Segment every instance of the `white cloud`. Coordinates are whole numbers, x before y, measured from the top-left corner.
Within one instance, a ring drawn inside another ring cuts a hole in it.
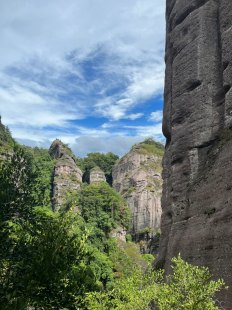
[[[15,137],[28,143],[49,144],[52,138],[61,137],[66,142],[74,143],[75,139],[83,136],[96,139],[102,139],[107,136],[114,127],[112,121],[127,120],[132,121],[143,117],[143,113],[136,111],[136,107],[142,106],[147,99],[161,95],[163,88],[164,67],[163,60],[165,21],[164,16],[165,0],[50,0],[40,0],[39,5],[37,0],[9,0],[0,2],[0,35],[1,39],[0,62],[0,113],[3,117],[3,121],[11,128]],[[107,118],[105,127],[93,129],[78,126],[74,128],[72,121],[87,118],[91,116]],[[153,129],[127,128],[129,132],[118,132],[119,136],[138,135],[145,136],[146,132],[151,134]],[[120,139],[114,138],[120,146]],[[86,64],[92,68],[86,69]]]
[[[124,126],[124,128],[132,131],[136,133],[136,135],[143,137],[151,137],[155,138],[159,140],[162,139],[163,135],[162,134],[162,123],[159,123],[153,126]]]
[[[78,50],[78,59],[83,58],[98,45],[103,43],[121,55],[128,59],[132,57],[136,59],[146,51],[156,50],[160,49],[160,42],[163,41],[164,33],[164,18],[165,0],[120,0],[116,1],[112,0],[104,1],[106,0],[40,0],[39,6],[37,0],[9,0],[0,2],[0,12],[1,17],[0,21],[1,51],[1,65],[4,66],[27,59],[32,56],[46,57],[48,61],[62,62],[63,56],[73,50]]]
[[[75,144],[71,144],[69,145],[73,148],[72,149],[78,156],[82,157],[91,152],[101,152],[103,153],[112,152],[120,156],[122,156],[128,152],[132,146],[134,144],[143,141],[144,139],[143,137],[133,136],[125,136],[121,135],[113,136],[109,135],[103,139],[99,137],[85,136],[80,137],[76,139],[76,143]]]
[[[111,127],[110,124],[104,124],[96,129],[80,126],[73,126],[70,130],[58,132],[55,130],[50,129],[42,130],[31,127],[28,132],[28,127],[13,127],[13,134],[17,139],[21,143],[32,146],[49,147],[53,140],[57,138],[61,139],[64,143],[68,143],[76,155],[82,157],[91,152],[112,152],[121,156],[128,152],[132,145],[151,137],[158,141],[164,142],[164,138],[161,129],[161,124],[157,124],[156,126],[123,126],[120,128],[115,127],[115,132],[110,131]]]
[[[70,111],[69,107],[63,106],[62,102],[57,101],[54,97],[50,96],[45,93],[38,91],[36,92],[32,89],[21,86],[18,84],[12,84],[13,85],[6,87],[0,85],[0,113],[2,116],[5,123],[10,126],[17,125],[38,127],[39,128],[47,126],[54,126],[61,127],[66,125],[68,121],[82,118],[81,113]]]
[[[127,118],[131,120],[135,120],[140,118],[145,114],[141,113],[132,113],[134,114],[129,114]]]
[[[158,122],[160,122],[163,118],[163,111],[161,110],[153,112],[150,114],[149,120],[151,121]]]

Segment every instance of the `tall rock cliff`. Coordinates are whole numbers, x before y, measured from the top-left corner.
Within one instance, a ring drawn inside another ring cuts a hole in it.
[[[74,192],[80,189],[80,186],[82,182],[82,171],[78,167],[75,162],[73,155],[70,149],[59,140],[57,138],[52,144],[49,151],[51,156],[57,160],[54,168],[52,198],[53,209],[57,212],[60,208],[64,207],[68,200],[68,196]]]
[[[127,201],[132,213],[132,234],[136,240],[139,236],[147,233],[151,234],[160,227],[161,211],[161,191],[162,185],[161,170],[161,166],[163,151],[163,146],[151,140],[144,141],[146,142],[135,145],[128,154],[125,155],[113,168],[113,186]]]
[[[195,264],[209,266],[215,277],[223,277],[230,288],[219,296],[224,302],[224,309],[232,309],[232,157],[232,87],[232,0],[167,0],[166,18],[167,22],[165,98],[164,112],[163,131],[167,139],[163,173],[164,185],[162,200],[163,213],[162,218],[162,234],[159,257],[155,264],[165,266],[168,271],[171,258],[180,252],[185,259]]]

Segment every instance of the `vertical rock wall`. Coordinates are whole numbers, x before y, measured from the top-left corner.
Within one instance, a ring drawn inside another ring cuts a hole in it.
[[[137,240],[140,234],[141,235],[148,233],[152,234],[160,227],[161,211],[161,191],[162,187],[161,166],[162,157],[151,153],[140,153],[140,147],[138,144],[138,149],[134,148],[119,161],[113,168],[113,187],[125,198],[132,213],[132,233]]]
[[[232,87],[232,0],[167,0],[166,18],[167,22],[166,61],[165,101],[164,112],[163,131],[167,139],[165,156],[163,162],[163,172],[164,186],[162,200],[162,236],[159,256],[156,263],[169,269],[170,259],[180,252],[184,258],[195,264],[205,265],[209,266],[215,277],[223,277],[231,288],[219,296],[224,302],[224,309],[232,309],[232,158]]]
[[[57,160],[56,164],[54,168],[53,182],[52,191],[52,199],[53,207],[54,211],[58,211],[60,208],[65,207],[68,200],[68,196],[74,192],[80,189],[80,186],[82,182],[82,172],[77,166],[74,160],[71,155],[71,150],[66,147],[60,140],[55,140],[52,144],[50,148],[50,152],[51,156]]]

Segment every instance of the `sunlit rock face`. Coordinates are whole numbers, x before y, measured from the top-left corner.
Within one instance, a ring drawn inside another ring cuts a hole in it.
[[[168,272],[171,258],[179,253],[187,260],[195,264],[207,265],[216,277],[223,277],[230,288],[222,293],[219,298],[223,300],[225,309],[232,309],[232,172],[232,160],[231,156],[232,148],[232,86],[232,0],[167,0],[166,18],[167,22],[166,63],[166,78],[165,83],[163,132],[167,139],[163,171],[164,188],[162,198],[162,205],[163,209],[161,227],[162,231],[161,238],[160,253],[155,265],[164,266]]]
[[[132,213],[132,234],[138,241],[139,235],[152,234],[156,233],[160,226],[161,212],[161,200],[160,202],[162,185],[161,172],[161,167],[162,155],[156,153],[151,151],[149,152],[137,145],[116,164],[113,169],[113,187],[125,198]]]
[[[91,169],[89,179],[89,183],[91,184],[95,183],[106,182],[106,178],[104,173],[99,167],[95,167]]]
[[[60,141],[56,139],[50,147],[50,155],[57,160],[54,170],[53,181],[53,186],[52,197],[53,207],[54,211],[58,211],[61,208],[65,208],[69,199],[70,195],[71,195],[81,188],[80,187],[82,180],[82,172],[77,166],[72,155],[71,150]]]

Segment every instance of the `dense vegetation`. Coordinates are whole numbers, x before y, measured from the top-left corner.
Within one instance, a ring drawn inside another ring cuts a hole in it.
[[[151,138],[149,138],[142,142],[134,145],[132,148],[132,149],[141,154],[151,154],[159,156],[163,156],[164,152],[164,148],[163,144],[160,143],[155,141]]]
[[[3,147],[1,146],[6,146],[8,148],[9,146],[13,146],[15,142],[8,127],[2,124],[1,120],[1,116],[0,119],[0,146]]]
[[[212,296],[224,285],[222,280],[212,281],[209,271],[205,268],[194,267],[184,262],[180,257],[173,259],[173,273],[165,282],[162,271],[153,272],[149,267],[154,258],[150,255],[141,255],[133,242],[124,242],[110,236],[114,228],[128,228],[130,224],[130,213],[123,199],[109,185],[104,183],[88,185],[84,184],[79,192],[74,193],[70,200],[70,206],[69,211],[55,212],[51,210],[50,190],[53,161],[46,150],[40,149],[29,149],[12,142],[10,157],[1,162],[0,167],[0,302],[2,310],[51,309],[73,309],[106,310],[115,309],[122,310],[151,309],[151,305],[155,303],[159,310],[217,310]],[[105,168],[111,173],[112,163],[116,158],[109,154],[110,159]]]

